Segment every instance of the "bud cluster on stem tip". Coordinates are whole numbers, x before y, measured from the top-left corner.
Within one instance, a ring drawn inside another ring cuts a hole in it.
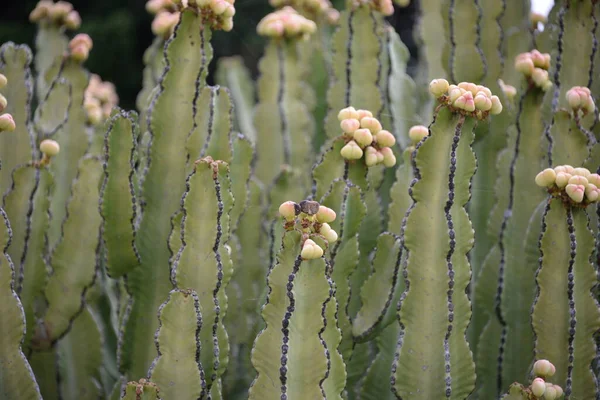
[[[591,172],[585,168],[574,168],[569,165],[563,165],[552,168],[548,168],[538,173],[535,179],[535,183],[539,186],[547,188],[549,193],[553,196],[562,198],[572,204],[587,206],[588,204],[598,202],[600,198],[600,175]]]
[[[115,86],[109,82],[103,82],[99,76],[95,74],[92,74],[87,88],[84,94],[84,102],[83,104],[87,114],[89,123],[93,125],[97,125],[109,118],[112,110],[118,103],[119,99],[116,93]]]
[[[484,119],[490,114],[495,115],[501,113],[503,108],[499,98],[491,93],[490,89],[484,86],[468,82],[461,82],[457,85],[451,85],[446,79],[435,79],[430,82],[429,89],[430,93],[437,98],[439,102],[447,106],[450,106],[453,110],[462,112],[480,119]]]
[[[359,160],[365,156],[365,163],[368,168],[381,163],[387,167],[391,167],[395,165],[396,159],[391,147],[395,145],[396,141],[394,136],[391,132],[384,130],[379,120],[373,117],[373,114],[367,110],[357,110],[351,106],[341,110],[338,114],[338,119],[340,122],[340,126],[344,134],[343,137],[348,143],[339,151],[344,159],[351,160]]]
[[[348,3],[351,8],[354,9],[364,6],[366,6],[374,10],[379,12],[385,16],[389,16],[394,13],[394,9],[393,5],[392,0],[349,0]]]
[[[47,22],[56,24],[60,26],[64,26],[68,29],[75,30],[79,28],[81,24],[81,18],[78,12],[74,10],[72,4],[64,1],[59,1],[55,3],[51,0],[40,0],[29,16],[29,20],[34,23],[41,22]]]
[[[93,42],[89,35],[82,33],[76,35],[69,43],[69,47],[71,59],[81,63],[87,60],[89,53],[93,46]]]
[[[522,53],[517,56],[515,60],[515,69],[525,75],[529,79],[531,83],[545,91],[549,90],[553,85],[550,80],[548,71],[550,67],[551,56],[547,53],[542,54],[537,50],[534,49],[530,52]]]
[[[172,0],[148,0],[145,7],[148,12],[153,15],[156,15],[162,11],[168,11],[173,12],[177,10],[176,6]]]
[[[159,11],[155,16],[152,22],[151,27],[152,32],[157,36],[161,37],[165,39],[169,38],[172,34],[178,22],[180,17],[180,12]]]
[[[195,9],[201,17],[204,25],[214,30],[222,30],[227,32],[233,30],[233,17],[236,11],[234,5],[235,0],[171,0],[174,7],[169,5],[165,8],[161,8],[159,2],[150,6],[150,10],[159,10],[156,12],[167,11],[181,11],[187,8]]]
[[[541,377],[551,377],[555,374],[556,370],[554,365],[550,361],[543,359],[537,360],[534,364],[533,368],[533,372],[536,376]]]
[[[43,166],[50,164],[50,159],[58,154],[60,150],[59,144],[55,141],[50,139],[46,139],[41,142],[39,147],[42,154],[42,158],[39,164]]]
[[[298,203],[291,201],[287,201],[281,204],[279,208],[279,213],[285,220],[284,226],[287,231],[296,230],[302,233],[305,240],[302,251],[302,258],[307,259],[320,258],[323,254],[323,249],[316,243],[310,237],[324,239],[326,246],[338,240],[338,234],[328,225],[336,219],[336,214],[333,210],[314,201],[305,200]]]
[[[429,135],[429,131],[428,127],[421,125],[415,125],[409,129],[409,134],[408,132],[409,137],[413,143],[414,144],[416,144]]]
[[[269,14],[260,21],[257,27],[258,34],[265,36],[276,38],[299,39],[306,40],[316,31],[317,27],[315,23],[301,15],[291,7],[287,6],[279,10]]]
[[[335,24],[338,22],[340,14],[333,6],[329,0],[269,0],[270,5],[275,8],[281,8],[287,6],[289,6],[297,10],[310,19],[315,20],[320,16],[324,16],[326,21],[330,24]]]
[[[571,108],[575,111],[581,110],[584,115],[588,113],[593,113],[595,110],[595,104],[593,99],[591,93],[590,89],[586,87],[576,86],[566,92],[566,98],[568,103]]]

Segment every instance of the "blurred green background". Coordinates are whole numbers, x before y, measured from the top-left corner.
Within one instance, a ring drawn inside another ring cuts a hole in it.
[[[141,88],[143,67],[142,60],[143,53],[153,40],[153,35],[150,29],[152,16],[145,11],[146,0],[72,0],[72,4],[82,17],[82,25],[79,31],[89,34],[95,43],[86,65],[89,70],[114,83],[120,98],[120,106],[126,109],[135,109],[135,97]],[[234,29],[229,33],[215,32],[213,42],[215,57],[211,65],[209,83],[211,83],[216,61],[219,57],[235,55],[241,55],[252,72],[256,76],[256,65],[263,51],[264,39],[258,36],[255,29],[260,19],[273,10],[266,0],[236,0],[235,5]],[[37,0],[12,1],[2,1],[0,17],[0,44],[9,41],[28,44],[32,49],[36,27],[28,21],[29,12],[35,7]],[[414,68],[415,46],[412,35],[417,4],[413,4],[403,9],[396,8],[396,13],[388,19],[398,32],[411,51],[413,61],[410,66]],[[343,0],[333,0],[334,5],[340,10],[343,6]]]

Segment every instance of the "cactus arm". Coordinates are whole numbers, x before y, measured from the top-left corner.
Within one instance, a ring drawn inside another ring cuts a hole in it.
[[[106,252],[106,266],[108,275],[114,278],[120,277],[132,270],[139,264],[139,257],[135,244],[135,226],[137,207],[137,202],[134,189],[134,172],[136,156],[136,146],[138,133],[136,127],[137,116],[133,113],[120,112],[112,117],[104,139],[103,185],[102,183],[100,209],[103,219],[102,237]]]
[[[2,196],[11,185],[11,176],[13,169],[17,166],[31,161],[34,153],[33,149],[34,137],[30,124],[30,109],[33,93],[33,80],[31,76],[30,66],[32,58],[31,50],[26,46],[7,42],[0,47],[0,73],[6,76],[8,83],[1,91],[8,101],[6,112],[12,114],[16,127],[15,131],[3,133],[0,137],[0,157],[2,165],[0,172],[0,192]]]
[[[148,373],[150,379],[162,388],[161,394],[167,398],[190,399],[199,399],[205,396],[206,384],[202,365],[200,361],[201,347],[198,334],[201,329],[202,321],[200,300],[195,291],[174,289],[170,294],[168,298],[159,309],[159,327],[156,334],[156,343],[158,354]]]
[[[390,233],[382,233],[377,239],[377,245],[372,265],[372,272],[362,285],[360,295],[362,305],[353,321],[353,335],[356,341],[368,340],[385,328],[383,321],[390,308],[395,310],[395,306],[392,301],[397,290],[402,292],[404,288],[399,288],[399,269],[402,256],[402,243],[400,238]]]
[[[164,69],[163,50],[165,43],[164,39],[158,35],[146,50],[143,57],[144,64],[142,89],[136,98],[136,107],[140,115],[139,122],[141,132],[147,132],[147,112],[154,91],[159,81],[161,73]]]
[[[181,19],[171,40],[165,45],[164,54],[166,67],[150,107],[149,113],[151,141],[148,157],[149,167],[143,181],[143,198],[145,203],[136,240],[136,245],[142,260],[140,268],[128,276],[128,286],[134,301],[122,332],[120,370],[130,377],[145,376],[154,356],[153,334],[157,327],[157,321],[147,321],[147,312],[158,308],[171,288],[168,269],[170,253],[167,244],[171,229],[170,218],[180,207],[181,195],[185,190],[186,152],[186,138],[193,128],[194,114],[192,105],[201,88],[196,86],[202,84],[207,72],[206,68],[211,52],[207,50],[210,31],[192,9],[181,12]]]
[[[388,220],[387,231],[400,235],[404,217],[412,202],[409,192],[409,188],[414,176],[410,150],[405,150],[402,155],[403,159],[403,163],[396,169],[396,179],[390,191],[390,197],[391,201],[387,211],[388,215]]]
[[[60,387],[59,383],[60,377],[60,373],[57,354],[53,348],[49,350],[35,351],[29,357],[29,362],[33,371],[43,399],[54,400],[60,400]]]
[[[453,81],[458,82],[464,81],[475,82],[480,82],[486,73],[486,63],[483,52],[480,47],[481,41],[481,22],[483,14],[483,10],[478,1],[462,1],[450,0],[449,9],[449,23],[450,55],[449,59],[450,71]]]
[[[383,330],[374,340],[377,345],[378,352],[375,358],[367,370],[365,379],[360,390],[360,399],[369,400],[391,400],[395,399],[389,381],[386,382],[381,379],[389,374],[392,367],[397,339],[400,331],[400,325],[397,323],[392,323],[383,329]]]
[[[71,106],[72,90],[71,84],[63,78],[58,78],[51,86],[45,97],[38,106],[34,114],[34,125],[38,138],[45,138],[53,136],[55,132],[65,124],[68,118],[68,112]]]
[[[100,382],[100,369],[103,360],[102,347],[102,340],[97,323],[88,308],[84,308],[83,312],[75,319],[69,332],[66,337],[59,341],[57,352],[60,359],[62,368],[60,394],[66,398],[86,400],[98,399],[103,393]]]
[[[404,332],[400,337],[393,368],[392,385],[395,395],[404,397],[408,393],[421,393],[422,398],[437,398],[445,396],[464,398],[473,390],[475,378],[474,367],[464,334],[469,316],[464,307],[470,307],[465,291],[471,271],[465,257],[472,241],[472,231],[463,205],[468,200],[470,180],[475,168],[475,161],[470,145],[473,139],[473,121],[460,116],[454,116],[445,108],[439,111],[431,128],[431,134],[418,148],[415,163],[420,179],[411,187],[411,195],[416,203],[407,217],[405,241],[405,246],[409,253],[405,271],[406,287],[399,309],[399,316]],[[427,370],[415,369],[413,365],[428,365]],[[456,306],[460,311],[453,312]]]
[[[261,76],[258,82],[258,96],[259,102],[254,111],[254,123],[256,127],[257,147],[256,175],[265,185],[269,185],[276,178],[281,166],[287,165],[301,173],[311,161],[311,145],[310,141],[314,132],[314,122],[303,97],[303,90],[312,90],[304,81],[307,68],[301,63],[299,45],[296,40],[286,41],[271,40],[259,65]],[[301,180],[301,184],[308,184],[308,179],[305,183]]]
[[[155,383],[142,379],[138,382],[128,382],[125,387],[123,394],[120,398],[124,400],[160,400],[161,398],[159,395],[160,391],[159,387]]]
[[[26,358],[21,349],[21,345],[25,331],[25,313],[18,296],[15,291],[15,271],[11,260],[6,251],[10,242],[11,232],[6,213],[0,208],[0,256],[0,283],[2,290],[0,290],[0,358],[0,395],[5,398],[26,399],[41,399],[41,395],[32,370]]]
[[[229,185],[228,166],[218,165],[209,158],[197,161],[195,171],[188,177],[187,190],[182,201],[184,211],[181,226],[181,245],[173,262],[171,275],[173,282],[177,287],[193,289],[197,292],[202,310],[202,315],[205,323],[199,334],[202,348],[212,350],[202,351],[201,362],[206,371],[206,379],[207,391],[210,391],[213,384],[222,373],[222,369],[223,353],[227,354],[227,341],[222,322],[227,305],[226,299],[223,295],[226,284],[224,280],[227,260],[223,257],[223,248],[229,232],[228,217],[232,201],[227,201]],[[202,262],[202,269],[198,268],[198,262]]]
[[[503,81],[516,87],[522,79],[522,73],[513,68],[508,68],[508,62],[512,62],[518,54],[529,51],[534,47],[533,38],[530,28],[530,23],[531,1],[527,0],[502,0],[504,7],[504,12],[500,20],[501,29],[503,33],[503,40],[502,49],[505,61],[507,59],[507,66],[503,72]]]
[[[591,335],[600,329],[600,313],[597,302],[591,295],[592,288],[597,280],[596,272],[590,261],[595,247],[594,237],[589,228],[589,217],[584,209],[566,209],[558,198],[550,201],[545,211],[542,237],[540,241],[541,260],[536,280],[538,287],[538,295],[534,304],[532,319],[533,326],[536,336],[536,358],[551,359],[557,370],[551,381],[564,387],[566,395],[575,398],[587,398],[598,391],[597,381],[589,367],[596,356],[596,346]]]
[[[578,128],[577,123],[568,111],[564,110],[558,110],[554,115],[553,120],[553,124],[549,131],[552,138],[552,165],[582,165],[591,154],[592,148],[592,143],[588,142],[588,137],[582,130]]]
[[[439,0],[423,0],[420,5],[421,9],[421,17],[418,28],[421,39],[423,41],[424,55],[427,65],[427,77],[430,79],[434,77],[439,78],[448,78],[446,54],[449,46],[449,38],[446,30],[448,24],[446,18],[449,0],[437,1]]]
[[[255,105],[255,91],[254,84],[251,79],[250,72],[244,65],[242,57],[223,57],[218,60],[217,65],[216,80],[219,85],[229,88],[235,108],[234,129],[241,132],[249,139],[251,143],[256,143],[256,130],[253,123],[252,116],[252,112]]]
[[[99,189],[102,170],[100,162],[97,158],[87,157],[82,159],[67,207],[67,217],[62,225],[62,236],[50,259],[53,272],[49,279],[45,290],[45,294],[48,301],[48,308],[44,317],[43,328],[36,333],[35,344],[43,348],[61,338],[68,330],[74,318],[82,311],[83,303],[82,295],[93,282],[96,274],[96,253],[99,242],[101,219],[98,207],[99,197]],[[87,234],[82,236],[81,231],[82,225],[87,229]]]
[[[16,260],[17,280],[15,288],[20,297],[25,312],[26,330],[24,341],[24,347],[28,348],[35,328],[36,315],[39,316],[41,312],[39,308],[47,278],[47,269],[45,260],[48,254],[46,234],[49,222],[49,216],[48,212],[50,205],[49,197],[52,191],[53,183],[53,177],[46,168],[40,169],[30,166],[23,166],[13,171],[13,186],[3,199],[7,214],[11,216],[14,224],[13,237],[9,251],[12,260]]]
[[[234,199],[235,199],[233,207],[230,213],[230,221],[232,229],[232,233],[238,229],[238,222],[246,209],[248,198],[248,185],[252,171],[251,166],[254,156],[254,148],[251,141],[242,134],[237,134],[232,146],[233,154],[230,165],[231,185],[231,191]]]
[[[336,295],[334,283],[330,281],[332,288],[329,301],[324,304],[324,318],[326,322],[325,330],[322,334],[322,339],[326,346],[328,353],[329,370],[327,377],[322,385],[325,395],[325,399],[342,400],[341,395],[345,388],[346,380],[347,375],[343,357],[339,350],[339,346],[342,339],[342,334],[337,324],[337,316],[340,310],[335,295]]]
[[[66,214],[66,207],[72,183],[76,176],[80,159],[85,155],[89,148],[89,138],[86,131],[87,114],[82,105],[85,91],[88,85],[88,72],[79,64],[69,59],[65,59],[61,68],[60,76],[69,82],[71,86],[71,99],[67,122],[51,137],[61,145],[61,156],[55,158],[50,165],[50,169],[54,175],[56,188],[51,201],[51,213],[53,217],[50,222],[49,235],[50,248],[55,247],[61,236],[61,226]]]
[[[380,37],[383,27],[383,17],[378,13],[371,10],[367,7],[360,7],[355,10],[346,10],[342,12],[339,21],[339,27],[332,37],[332,81],[327,95],[329,107],[329,111],[325,120],[326,132],[329,137],[338,136],[340,130],[337,115],[340,110],[351,105],[357,108],[368,109],[378,112],[383,109],[383,96],[378,85],[380,81],[381,65],[381,54],[383,47]]]
[[[35,42],[36,54],[34,62],[37,75],[36,82],[36,94],[38,99],[44,99],[53,81],[58,73],[59,67],[68,48],[68,38],[61,27],[55,24],[42,22],[38,26],[38,31],[36,35]]]

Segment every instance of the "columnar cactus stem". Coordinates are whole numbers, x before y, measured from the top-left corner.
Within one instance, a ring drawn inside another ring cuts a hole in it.
[[[449,9],[449,31],[450,47],[449,62],[450,76],[453,81],[466,81],[479,82],[485,76],[487,67],[485,58],[481,46],[481,21],[483,13],[483,9],[478,1],[462,1],[450,0]]]

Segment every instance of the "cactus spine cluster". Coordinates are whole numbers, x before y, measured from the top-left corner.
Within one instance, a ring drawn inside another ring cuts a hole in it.
[[[231,31],[238,14],[233,0],[149,0],[146,5],[156,38],[144,55],[144,81],[133,112],[118,108],[117,88],[84,67],[94,47],[92,37],[78,31],[82,19],[69,2],[41,0],[29,16],[38,27],[34,50],[9,42],[0,46],[0,397],[10,399],[291,399],[507,399],[511,400],[596,399],[600,394],[600,306],[598,292],[600,196],[600,127],[596,102],[600,94],[599,1],[558,0],[547,18],[530,13],[529,0],[420,1],[418,70],[411,78],[407,71],[409,51],[385,19],[408,1],[348,0],[340,11],[329,0],[270,0],[274,10],[258,23],[255,31],[267,40],[256,83],[240,58],[219,59],[214,87],[207,83],[214,30]]]

